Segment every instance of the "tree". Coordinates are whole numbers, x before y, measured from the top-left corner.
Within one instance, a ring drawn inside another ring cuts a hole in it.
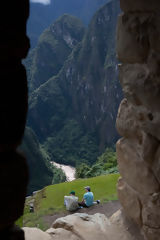
[[[76,168],[76,178],[85,178],[86,177],[86,173],[90,170],[90,168],[87,164],[83,163],[81,165]]]

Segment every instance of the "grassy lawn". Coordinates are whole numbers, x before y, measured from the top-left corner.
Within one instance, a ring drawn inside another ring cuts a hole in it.
[[[79,179],[71,182],[67,182],[59,184],[53,185],[48,186],[41,191],[36,194],[35,199],[35,212],[33,213],[29,213],[29,208],[26,204],[25,213],[23,219],[24,225],[30,227],[38,227],[44,230],[48,227],[43,222],[43,216],[48,215],[52,215],[55,213],[62,212],[60,211],[65,211],[64,202],[64,195],[68,195],[71,190],[74,190],[79,198],[79,200],[81,200],[83,196],[84,192],[84,186],[85,186],[89,185],[94,194],[94,199],[100,199],[102,203],[105,202],[112,200],[116,200],[117,198],[116,184],[119,176],[119,174],[111,174],[109,175],[101,176],[92,178],[84,179]]]

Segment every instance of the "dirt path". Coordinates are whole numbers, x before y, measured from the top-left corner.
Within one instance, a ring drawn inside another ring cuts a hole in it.
[[[86,213],[92,215],[96,213],[100,213],[104,214],[108,217],[109,217],[115,212],[119,209],[121,208],[119,201],[111,201],[106,203],[95,205],[89,208],[83,208],[76,211],[76,212],[81,213]],[[44,216],[43,220],[46,225],[50,227],[54,221],[58,218],[63,217],[72,214],[74,214],[68,211],[65,211],[65,212],[57,214],[52,215]]]

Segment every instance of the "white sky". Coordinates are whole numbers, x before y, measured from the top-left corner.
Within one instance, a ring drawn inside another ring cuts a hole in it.
[[[45,5],[46,5],[51,3],[51,0],[31,0],[31,2],[37,3],[41,3]]]

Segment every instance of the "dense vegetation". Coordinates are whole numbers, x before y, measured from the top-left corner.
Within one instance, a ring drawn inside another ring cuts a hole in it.
[[[77,166],[77,177],[90,177],[117,171],[115,164],[114,152],[108,150],[112,156],[110,161],[108,152],[103,155],[97,160],[98,157],[104,152],[106,148],[113,147],[118,137],[115,127],[115,122],[118,106],[122,96],[121,89],[119,85],[118,77],[117,62],[115,54],[115,43],[114,39],[116,27],[117,17],[120,11],[118,0],[113,0],[98,10],[93,17],[88,27],[86,29],[80,20],[75,17],[65,14],[60,17],[45,30],[41,35],[35,48],[31,50],[28,58],[24,61],[27,71],[29,86],[29,111],[27,124],[28,126],[22,147],[26,154],[29,162],[31,179],[29,187],[29,193],[52,183],[57,183],[65,180],[65,176],[61,171],[50,165],[51,161]],[[83,22],[88,22],[90,16],[86,16],[85,12],[90,7],[90,12],[102,4],[108,2],[108,0],[91,0],[79,1],[68,0],[68,5],[64,4],[64,9],[67,9],[71,3],[76,6],[80,12],[83,8],[83,13],[79,12],[81,19],[84,13]],[[40,24],[35,32],[36,38],[38,33]],[[40,6],[40,13],[43,8],[41,5],[34,5],[35,7]],[[60,4],[60,1],[55,0],[55,4]],[[45,7],[46,14],[49,8]],[[50,10],[54,7],[50,4]],[[51,20],[46,19],[46,23]],[[48,12],[48,18],[51,13]]]
[[[27,126],[25,133],[24,140],[20,148],[20,151],[24,151],[23,152],[27,159],[29,167],[30,179],[30,181],[28,187],[28,194],[31,194],[33,191],[38,190],[43,188],[44,186],[49,185],[52,183],[58,183],[66,180],[65,174],[63,173],[61,169],[58,169],[50,164],[50,160],[49,157],[46,152],[41,146],[38,141],[36,136],[32,129],[28,128]]]
[[[88,178],[103,175],[112,173],[116,173],[118,172],[117,165],[117,160],[115,151],[111,148],[107,148],[105,152],[100,156],[98,158],[95,164],[88,166],[87,164],[83,163],[79,165],[76,169],[76,178]]]
[[[50,26],[43,32],[39,38],[38,43],[35,49],[30,52],[29,58],[33,58],[31,62],[28,61],[27,69],[29,68],[31,73],[29,76],[29,84],[31,91],[37,88],[44,83],[51,77],[58,74],[59,71],[62,67],[65,61],[71,52],[73,48],[77,45],[77,43],[81,41],[84,34],[85,29],[82,23],[78,18],[65,14],[59,18]]]
[[[38,225],[41,229],[45,230],[51,226],[44,225],[44,216],[65,211],[64,202],[64,196],[69,194],[70,191],[73,190],[75,191],[77,196],[78,196],[79,200],[81,200],[84,193],[84,186],[89,185],[94,194],[95,199],[100,199],[101,203],[103,203],[112,200],[117,200],[117,196],[116,185],[119,174],[111,174],[109,175],[103,176],[86,179],[80,179],[67,183],[63,183],[55,185],[52,185],[45,188],[43,190],[36,194],[35,199],[35,212],[33,213],[29,213],[29,208],[28,203],[33,200],[31,199],[27,200],[26,204],[25,213],[24,217],[23,218],[24,226],[33,227],[37,227]]]
[[[35,50],[30,62],[32,66],[31,72],[30,86],[35,86],[30,95],[30,106],[28,124],[35,132],[40,142],[48,153],[52,161],[76,166],[81,163],[85,163],[90,166],[95,163],[98,156],[104,151],[107,146],[113,146],[118,137],[115,127],[115,120],[119,103],[122,96],[117,77],[117,63],[115,55],[115,45],[114,38],[116,22],[116,17],[120,10],[116,0],[101,8],[94,16],[85,34],[84,29],[80,21],[68,15],[60,18],[48,29],[44,31],[39,40],[39,44]],[[52,60],[56,62],[56,57],[47,61],[47,54],[56,48],[57,56],[62,55],[64,47],[64,41],[70,50],[70,54],[66,55],[62,61],[63,66],[56,76],[57,70],[54,74],[53,67],[51,73],[48,69],[48,65],[52,65]],[[41,85],[34,85],[36,76],[40,76],[44,79],[38,83]],[[45,54],[45,62],[42,60]],[[37,67],[43,65],[43,68]],[[40,71],[44,69],[43,74]],[[55,47],[58,43],[58,48]]]
[[[47,138],[47,139],[44,146],[52,158],[56,160],[56,162],[62,163],[70,165],[75,166],[80,164],[80,162],[84,162],[89,164],[93,164],[94,163],[99,152],[96,140],[94,136],[90,134],[86,134],[80,126],[75,120],[68,120],[64,125],[62,128],[55,136]]]

